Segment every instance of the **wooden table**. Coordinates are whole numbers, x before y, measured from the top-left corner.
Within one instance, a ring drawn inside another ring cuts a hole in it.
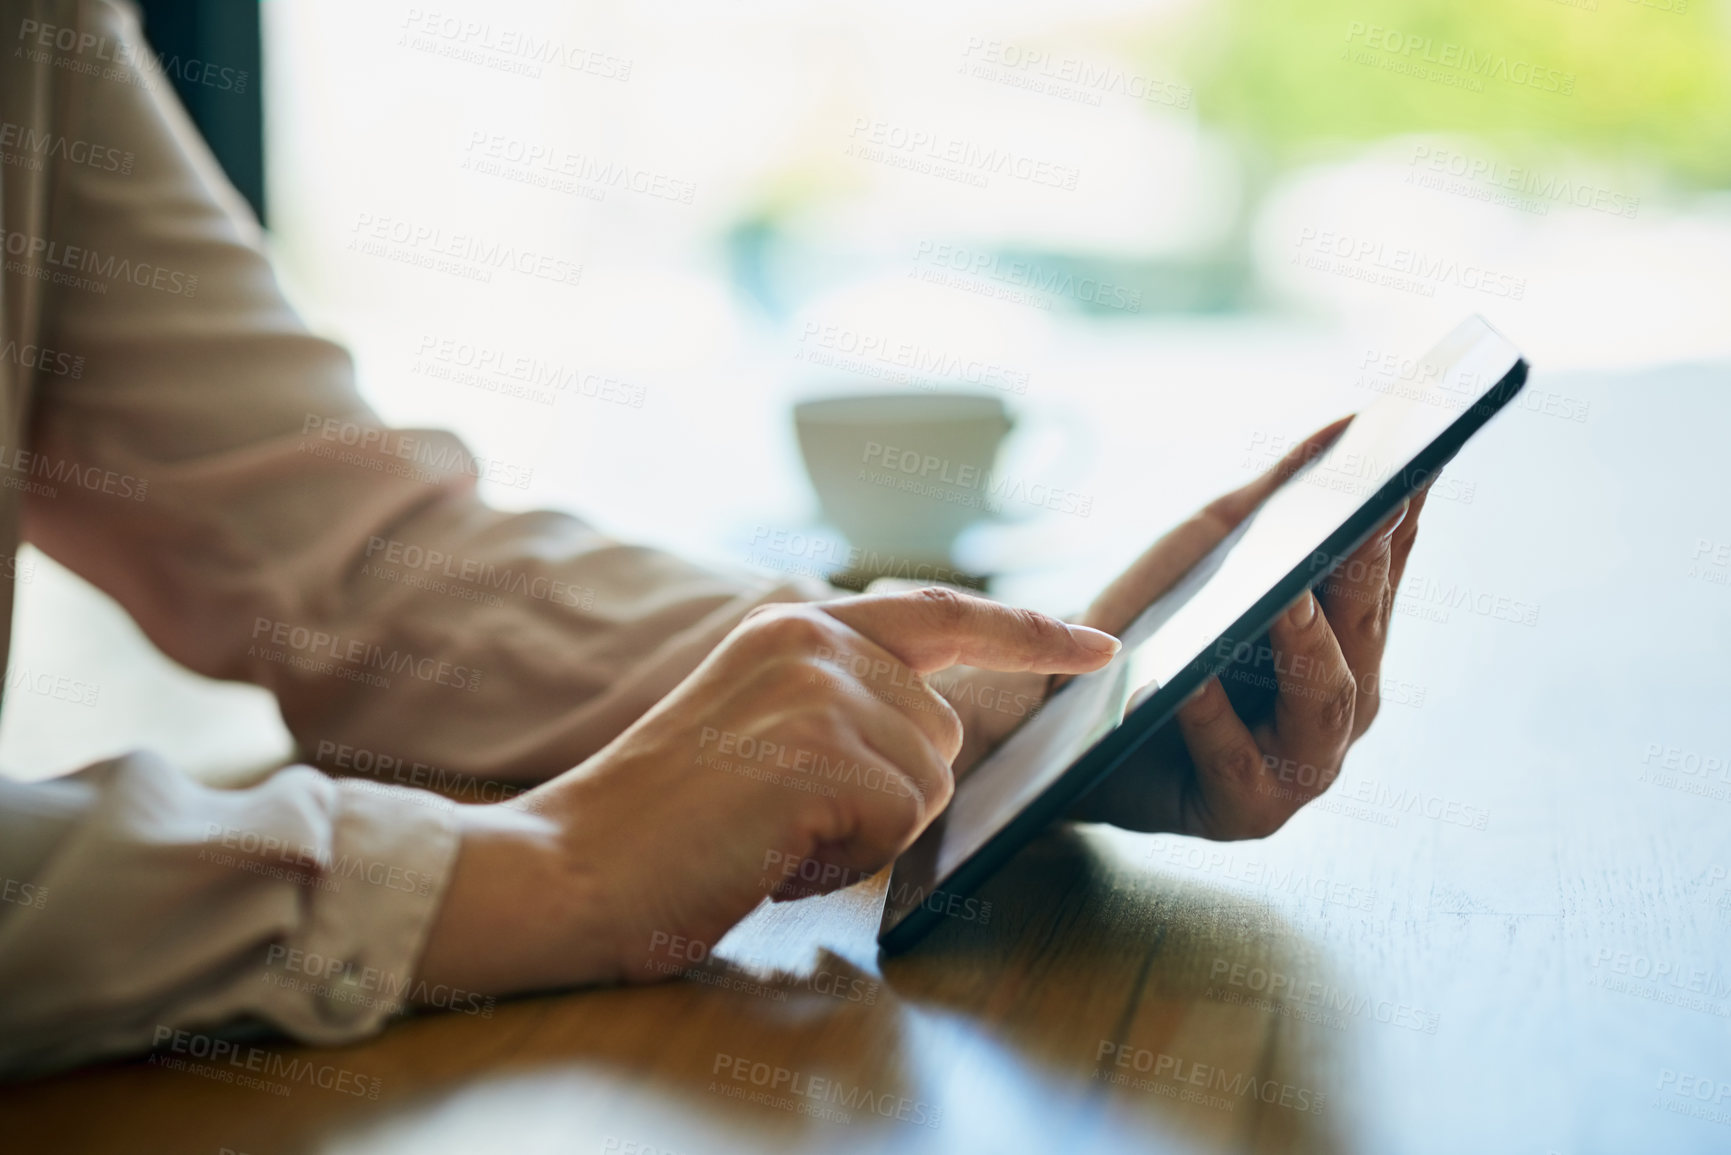
[[[1731,667],[1731,522],[1723,473],[1731,374],[1701,368],[1627,382],[1534,380],[1590,404],[1589,419],[1510,413],[1460,458],[1451,474],[1473,485],[1471,500],[1432,501],[1396,626],[1387,675],[1401,690],[1329,794],[1269,841],[1226,846],[1091,827],[1055,829],[1027,849],[986,889],[990,919],[951,921],[906,958],[879,960],[872,942],[884,880],[829,897],[759,911],[689,980],[646,989],[586,991],[500,1003],[489,1017],[452,1014],[413,1018],[360,1047],[282,1052],[378,1097],[321,1089],[315,1072],[278,1094],[140,1060],[0,1089],[0,1145],[10,1151],[512,1153],[866,1151],[1675,1152],[1731,1150]]]

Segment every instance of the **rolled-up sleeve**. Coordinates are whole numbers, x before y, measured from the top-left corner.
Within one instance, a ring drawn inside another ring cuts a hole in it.
[[[415,966],[458,847],[452,803],[423,792],[362,782],[334,782],[313,768],[290,767],[247,791],[214,790],[193,782],[148,754],[132,754],[45,783],[0,782],[0,867],[6,899],[0,909],[0,1071],[18,1073],[148,1048],[183,1032],[219,1032],[266,1025],[314,1043],[339,1043],[375,1031],[408,1001],[440,1003],[416,987]],[[465,992],[440,992],[461,1010],[477,1005]]]
[[[82,374],[38,393],[33,435],[38,455],[105,480],[26,498],[26,533],[47,552],[118,599],[164,652],[207,676],[254,682],[273,690],[306,758],[328,764],[339,750],[492,779],[536,780],[564,770],[598,749],[674,686],[750,608],[765,601],[823,597],[827,586],[711,572],[665,553],[610,540],[577,518],[557,512],[503,513],[479,500],[475,480],[489,469],[448,432],[386,428],[358,397],[348,354],[308,331],[284,300],[248,213],[169,94],[157,87],[72,77],[63,113],[68,136],[124,143],[135,157],[127,174],[89,166],[68,168],[56,188],[53,232],[97,271],[124,260],[133,276],[107,278],[103,292],[58,285],[47,313],[48,343],[84,357]],[[99,0],[75,8],[94,36],[137,44],[132,16]]]

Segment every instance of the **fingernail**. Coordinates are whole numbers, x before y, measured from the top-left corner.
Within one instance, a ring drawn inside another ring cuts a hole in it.
[[[1316,614],[1316,604],[1315,597],[1307,590],[1288,612],[1289,622],[1292,626],[1302,629],[1310,625]]]
[[[1121,648],[1122,644],[1118,639],[1109,634],[1089,627],[1077,625],[1068,625],[1071,636],[1081,647],[1093,653],[1115,655]]]
[[[1187,696],[1182,705],[1188,705],[1198,701],[1205,696],[1209,689],[1212,679],[1205,679],[1198,687]]]

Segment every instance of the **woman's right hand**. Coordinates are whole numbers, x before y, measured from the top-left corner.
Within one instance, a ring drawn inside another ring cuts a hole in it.
[[[648,980],[685,969],[767,896],[786,898],[836,889],[892,862],[948,803],[953,789],[951,766],[963,739],[961,720],[922,676],[959,664],[1010,672],[1084,673],[1104,665],[1119,646],[1108,634],[943,588],[762,607],[747,617],[677,688],[590,760],[507,805],[464,808],[462,846],[419,970],[425,982],[493,994],[606,980]]]

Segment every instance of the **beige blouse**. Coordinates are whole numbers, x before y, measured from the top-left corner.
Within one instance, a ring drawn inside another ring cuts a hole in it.
[[[120,601],[163,652],[201,674],[268,686],[307,758],[373,772],[382,781],[438,780],[467,796],[493,798],[579,763],[675,685],[746,611],[762,601],[822,596],[827,587],[716,576],[665,554],[616,542],[563,513],[499,513],[476,497],[474,460],[449,433],[385,429],[357,396],[349,356],[308,331],[283,300],[251,219],[147,55],[133,12],[107,0],[0,0],[0,217],[5,231],[0,326],[0,631],[9,625],[16,543],[27,539]],[[410,998],[473,1011],[484,1004],[473,993],[416,991],[411,977],[457,850],[449,804],[420,791],[291,767],[250,791],[216,791],[199,786],[144,751],[42,783],[0,780],[0,1071],[36,1070],[218,1033],[274,1028],[315,1043],[340,1043],[375,1031]]]

